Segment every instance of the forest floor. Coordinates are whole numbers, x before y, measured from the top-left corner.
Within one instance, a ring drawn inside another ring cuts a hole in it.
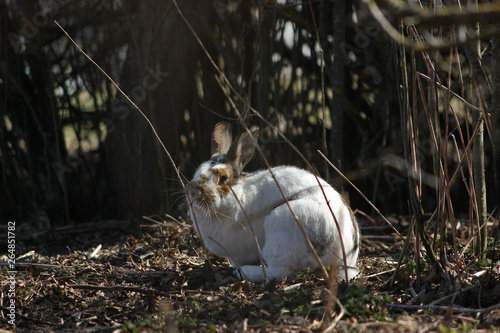
[[[318,332],[326,330],[337,332],[449,332],[500,330],[500,312],[495,304],[500,302],[499,272],[489,268],[471,266],[462,277],[461,292],[456,292],[457,287],[441,274],[432,274],[432,268],[424,267],[419,289],[414,274],[415,262],[405,261],[392,286],[388,282],[394,273],[398,255],[404,243],[388,225],[374,221],[361,222],[362,248],[360,263],[363,276],[349,284],[343,283],[330,285],[319,271],[305,271],[292,278],[256,284],[235,279],[226,260],[213,257],[208,261],[191,226],[180,219],[143,219],[136,227],[124,221],[102,221],[36,232],[18,226],[16,230],[16,252],[15,327],[9,325],[9,272],[6,266],[7,256],[1,252],[2,273],[0,277],[0,332],[36,332],[41,331],[76,332],[236,332]],[[391,218],[399,230],[408,229],[408,223],[402,218]],[[2,231],[0,246],[7,249],[7,233]]]

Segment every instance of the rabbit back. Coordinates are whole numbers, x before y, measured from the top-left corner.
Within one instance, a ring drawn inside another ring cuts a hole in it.
[[[242,272],[249,280],[256,281],[274,277],[278,278],[307,267],[317,267],[319,264],[306,241],[297,221],[293,215],[292,211],[300,222],[305,233],[314,249],[324,265],[351,267],[348,278],[352,278],[358,272],[355,268],[359,250],[359,233],[356,221],[350,209],[346,206],[339,193],[324,181],[304,170],[292,167],[279,167],[273,170],[277,181],[286,184],[291,174],[300,181],[295,184],[295,191],[285,185],[283,189],[288,199],[288,204],[284,199],[277,205],[273,202],[276,207],[264,218],[264,226],[265,240],[262,250],[262,255],[267,264],[266,273],[260,268],[255,268],[247,266],[242,267]],[[345,279],[345,272],[341,269],[338,276]],[[346,254],[346,259],[344,262],[342,243]]]

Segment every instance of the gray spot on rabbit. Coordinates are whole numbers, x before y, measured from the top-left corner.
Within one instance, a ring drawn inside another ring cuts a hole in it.
[[[333,238],[328,238],[330,239],[320,239],[319,241],[315,241],[311,238],[311,242],[318,256],[321,257],[325,256],[327,253],[327,251],[331,251],[331,246],[333,242]]]

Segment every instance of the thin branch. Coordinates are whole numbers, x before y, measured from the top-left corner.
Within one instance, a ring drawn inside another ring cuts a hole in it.
[[[15,266],[17,268],[22,268],[26,269],[29,268],[33,268],[41,270],[50,270],[67,269],[71,268],[71,266],[67,266],[52,264],[31,263],[25,263],[16,261]],[[10,266],[10,263],[6,261],[2,261],[1,263],[0,261],[0,266],[1,268]]]
[[[431,9],[423,8],[416,10],[416,6],[408,7],[404,12],[404,22],[406,25],[410,25],[430,27],[437,27],[446,25],[450,26],[459,25],[471,25],[479,23],[485,24],[486,23],[498,23],[500,20],[500,3],[483,3],[477,5],[477,10],[471,10],[464,6],[457,6],[435,7]]]
[[[56,327],[60,325],[56,324],[50,322],[44,321],[34,318],[29,317],[17,312],[16,312],[15,316],[29,321],[31,321],[40,324],[47,325],[52,326],[50,327],[56,326]],[[1,305],[0,304],[0,309],[2,309],[6,313],[10,313],[10,309]],[[4,331],[7,332],[11,332],[9,331]],[[2,331],[0,328],[0,332]]]
[[[328,279],[329,275],[321,260],[316,251],[305,231],[302,224],[297,216],[291,207],[289,201],[276,178],[269,162],[262,151],[257,142],[254,142],[255,147],[265,164],[279,191],[288,207],[289,210],[292,215],[305,239],[306,242],[314,257],[322,271],[322,272],[326,279]],[[218,77],[216,77],[216,80],[223,91],[235,112],[241,120],[241,115],[234,101],[228,93],[224,88],[222,83]],[[253,138],[248,127],[242,122],[243,127],[247,131],[251,138]],[[260,115],[257,111],[253,111],[255,112]],[[224,78],[226,77],[222,74]]]
[[[500,32],[499,28],[493,26],[483,29],[481,35],[471,36],[461,39],[454,39],[451,41],[447,41],[443,39],[437,39],[428,33],[426,38],[415,42],[405,38],[391,23],[386,17],[384,13],[375,0],[363,0],[363,1],[371,15],[377,22],[384,32],[392,39],[399,44],[413,48],[418,51],[430,49],[440,50],[441,49],[449,49],[450,47],[469,44],[480,39],[486,39],[498,35]],[[494,11],[491,15],[490,19],[494,18],[497,22],[500,17],[498,6],[491,7]],[[430,16],[424,20],[430,25],[434,25],[434,21],[439,22],[439,16],[432,18]],[[408,19],[404,21],[407,26],[412,25],[417,22]],[[409,14],[406,7],[398,7],[397,11],[404,12]],[[420,19],[421,14],[419,11],[417,19]],[[438,24],[441,26],[446,24],[446,22]]]
[[[431,78],[428,76],[420,72],[417,72],[417,76],[418,75],[423,78],[430,82],[435,83],[437,86],[450,93],[455,97],[457,98],[467,106],[472,109],[479,112],[483,113],[482,109],[470,103],[458,94],[453,91],[448,87],[445,86],[439,82],[433,82]]]
[[[344,244],[342,232],[340,225],[334,213],[330,204],[330,201],[326,195],[323,186],[320,185],[320,188],[324,197],[331,214],[333,216],[336,226],[341,246],[342,253],[343,257],[345,276],[345,280],[348,284],[349,283],[348,272],[347,257]],[[318,183],[320,183],[319,177],[315,174],[316,180],[317,178]],[[352,221],[353,223],[357,223],[356,221]]]
[[[393,309],[414,310],[430,310],[447,312],[466,313],[487,313],[496,310],[500,309],[500,304],[493,305],[487,308],[475,309],[456,306],[448,306],[426,305],[415,305],[397,304],[388,303],[386,306]]]
[[[331,295],[331,297],[334,297],[335,299],[336,304],[339,306],[340,311],[330,323],[328,327],[323,331],[324,333],[328,332],[332,332],[335,331],[335,328],[339,321],[341,320],[345,313],[345,309],[341,302],[340,301],[336,296]]]
[[[377,213],[399,236],[403,241],[405,239],[404,238],[400,233],[387,219],[370,200],[344,175],[341,172],[336,166],[331,163],[328,159],[322,152],[318,150],[318,152],[327,162],[336,172],[354,188],[363,198]]]
[[[103,286],[93,285],[75,284],[66,286],[74,289],[95,290],[106,292],[119,292],[124,291],[131,292],[135,292],[148,295],[153,294],[157,296],[163,296],[168,297],[179,292],[178,290],[169,292],[162,292],[150,289],[146,289],[138,287],[132,286]]]
[[[261,246],[254,229],[252,222],[249,217],[240,201],[238,197],[231,186],[229,185],[231,191],[242,211],[247,221],[251,231],[254,237],[257,248],[259,255],[259,257],[261,264],[262,271],[265,279],[267,280],[267,275],[265,269],[265,262],[263,258],[262,253]],[[243,274],[242,270],[240,268],[240,272]],[[227,252],[225,249],[224,250]]]

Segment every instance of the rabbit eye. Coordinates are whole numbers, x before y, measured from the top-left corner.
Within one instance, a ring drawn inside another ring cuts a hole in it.
[[[228,177],[224,175],[222,175],[219,179],[219,185],[222,185],[226,183],[227,181],[227,179]]]

